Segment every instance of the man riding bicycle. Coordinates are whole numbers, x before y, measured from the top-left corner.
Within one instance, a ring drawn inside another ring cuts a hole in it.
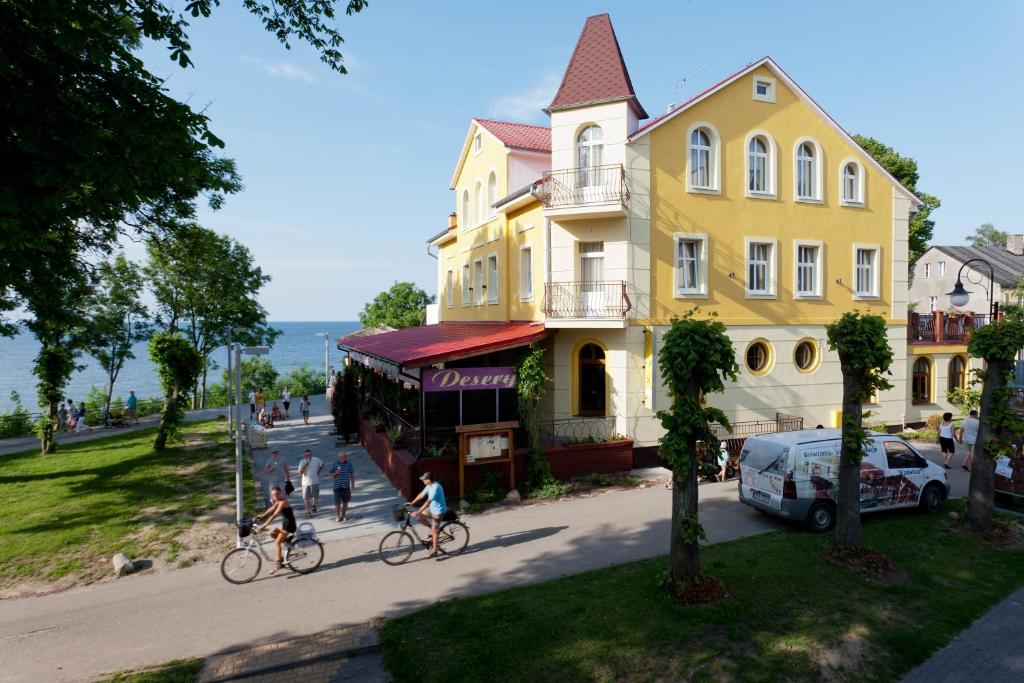
[[[268,573],[272,575],[283,568],[282,545],[297,529],[296,522],[293,511],[286,497],[279,486],[274,486],[271,490],[272,504],[267,510],[255,517],[253,521],[257,522],[266,517],[267,521],[257,529],[261,531],[270,525],[279,513],[282,518],[282,524],[271,531],[271,537],[274,539],[276,566]]]
[[[432,546],[428,557],[435,557],[438,552],[438,526],[447,510],[445,495],[442,486],[435,481],[431,473],[426,472],[421,475],[420,480],[424,482],[424,490],[407,504],[414,506],[422,499],[426,499],[423,504],[414,514],[423,525],[431,529]]]

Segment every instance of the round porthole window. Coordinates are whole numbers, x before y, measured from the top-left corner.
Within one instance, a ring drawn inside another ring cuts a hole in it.
[[[748,369],[752,372],[758,374],[766,372],[768,369],[770,361],[770,352],[766,343],[762,341],[754,341],[748,347],[746,353],[746,364]]]
[[[797,344],[794,354],[794,363],[801,372],[808,373],[813,371],[816,367],[818,359],[818,351],[816,343],[810,340],[804,340]]]

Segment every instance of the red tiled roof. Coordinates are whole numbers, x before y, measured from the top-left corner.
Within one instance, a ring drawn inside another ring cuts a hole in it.
[[[608,13],[587,18],[558,90],[547,111],[585,104],[614,100],[629,99],[640,119],[649,117],[637,99]]]
[[[473,120],[491,133],[508,147],[516,149],[551,152],[551,133],[550,128],[536,125],[483,119],[478,118]]]
[[[526,322],[444,322],[437,324],[410,328],[369,336],[351,335],[337,339],[338,349],[352,351],[384,360],[408,368],[423,367],[446,361],[524,345],[542,339],[547,333],[543,325]]]

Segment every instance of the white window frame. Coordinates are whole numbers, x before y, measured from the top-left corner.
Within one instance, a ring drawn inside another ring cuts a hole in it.
[[[467,307],[472,305],[472,279],[471,266],[469,262],[463,262],[461,269],[462,276],[461,281],[461,307]]]
[[[794,201],[804,203],[823,203],[823,175],[824,157],[821,145],[812,137],[806,136],[798,139],[794,145],[792,157],[793,167],[793,191]],[[799,149],[805,143],[810,145],[813,149],[814,155],[813,174],[814,186],[812,195],[802,196],[799,192]]]
[[[446,307],[450,309],[454,307],[454,268],[449,267],[446,271],[445,282],[445,291]]]
[[[931,279],[931,264],[926,262],[923,266],[923,270],[922,279]]]
[[[474,137],[473,142],[473,147],[474,155],[479,155],[483,150],[482,137],[482,133],[478,131]]]
[[[929,312],[934,313],[938,308],[938,296],[929,296]]]
[[[860,244],[856,243],[853,245],[852,264],[852,287],[855,300],[872,300],[880,298],[881,266],[881,247],[877,244]],[[858,267],[857,260],[858,252],[862,250],[874,251],[873,268],[871,275],[871,292],[861,292],[857,290],[858,282]]]
[[[499,302],[500,284],[500,269],[498,256],[497,252],[492,252],[486,256],[486,282],[485,286],[486,290],[486,302],[489,304],[496,304]]]
[[[766,130],[754,130],[749,132],[744,142],[744,153],[745,163],[744,186],[745,196],[749,198],[766,199],[777,199],[777,161],[778,157],[776,141]],[[762,192],[750,190],[749,184],[751,167],[750,163],[751,155],[749,150],[751,142],[755,137],[762,137],[766,142],[768,157],[766,163],[766,190]]]
[[[820,240],[795,240],[793,250],[793,294],[795,299],[821,299],[823,296],[824,242]],[[811,247],[817,249],[813,275],[814,283],[814,291],[809,293],[801,292],[799,288],[800,276],[800,268],[799,253],[801,247]]]
[[[685,173],[687,192],[699,194],[721,194],[720,186],[721,166],[720,160],[721,156],[721,138],[716,128],[711,124],[705,121],[698,121],[691,125],[687,131],[685,140],[686,146]],[[705,129],[708,134],[711,149],[709,155],[711,167],[709,177],[710,183],[709,187],[692,186],[692,145],[691,141],[693,133],[698,129]]]
[[[776,79],[768,76],[754,75],[752,81],[752,96],[755,101],[774,103],[776,102]],[[759,82],[767,83],[768,86],[766,94],[763,95],[758,93],[758,86]]]
[[[522,302],[532,301],[534,296],[533,285],[533,252],[532,243],[528,243],[520,246],[519,253],[519,297]],[[524,257],[529,265],[529,272],[524,274]]]
[[[745,298],[750,299],[777,299],[778,245],[778,240],[774,238],[749,236],[744,238],[744,278]],[[752,291],[750,287],[750,247],[754,244],[764,244],[770,247],[769,257],[766,271],[767,291]]]
[[[842,160],[839,166],[839,190],[840,204],[843,206],[859,208],[865,206],[865,173],[863,165],[856,159],[852,157],[847,157]],[[856,196],[853,198],[847,198],[846,193],[846,179],[845,174],[847,166],[851,164],[856,167],[856,177],[855,188]]]
[[[937,262],[938,267],[937,272],[937,277],[945,277],[945,267],[946,263],[943,259]]]
[[[461,209],[462,227],[463,231],[468,231],[472,226],[472,207],[471,203],[470,192],[468,188],[464,188],[462,194],[462,205]]]
[[[478,226],[484,222],[484,205],[483,207],[484,194],[483,183],[481,179],[477,177],[474,187],[474,226]]]
[[[484,286],[485,278],[483,258],[479,256],[472,261],[472,279],[471,283],[472,293],[471,299],[474,306],[480,305],[485,302],[485,290]]]
[[[708,233],[697,233],[675,232],[673,236],[673,297],[678,299],[699,298],[707,298],[708,266],[709,260],[708,256],[709,242]],[[696,287],[684,289],[681,285],[681,274],[679,264],[679,254],[680,244],[685,241],[692,241],[698,243],[696,267]]]
[[[489,219],[496,216],[498,210],[493,206],[497,200],[497,178],[495,169],[491,169],[487,179],[486,193],[487,201],[487,209],[486,213]]]

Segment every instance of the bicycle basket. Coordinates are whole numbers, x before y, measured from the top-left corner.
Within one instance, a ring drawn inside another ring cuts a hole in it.
[[[242,521],[237,524],[238,536],[243,538],[249,536],[252,530],[252,523],[248,521]]]
[[[404,520],[405,518],[406,511],[404,506],[397,506],[393,508],[392,513],[394,520],[400,522]]]

